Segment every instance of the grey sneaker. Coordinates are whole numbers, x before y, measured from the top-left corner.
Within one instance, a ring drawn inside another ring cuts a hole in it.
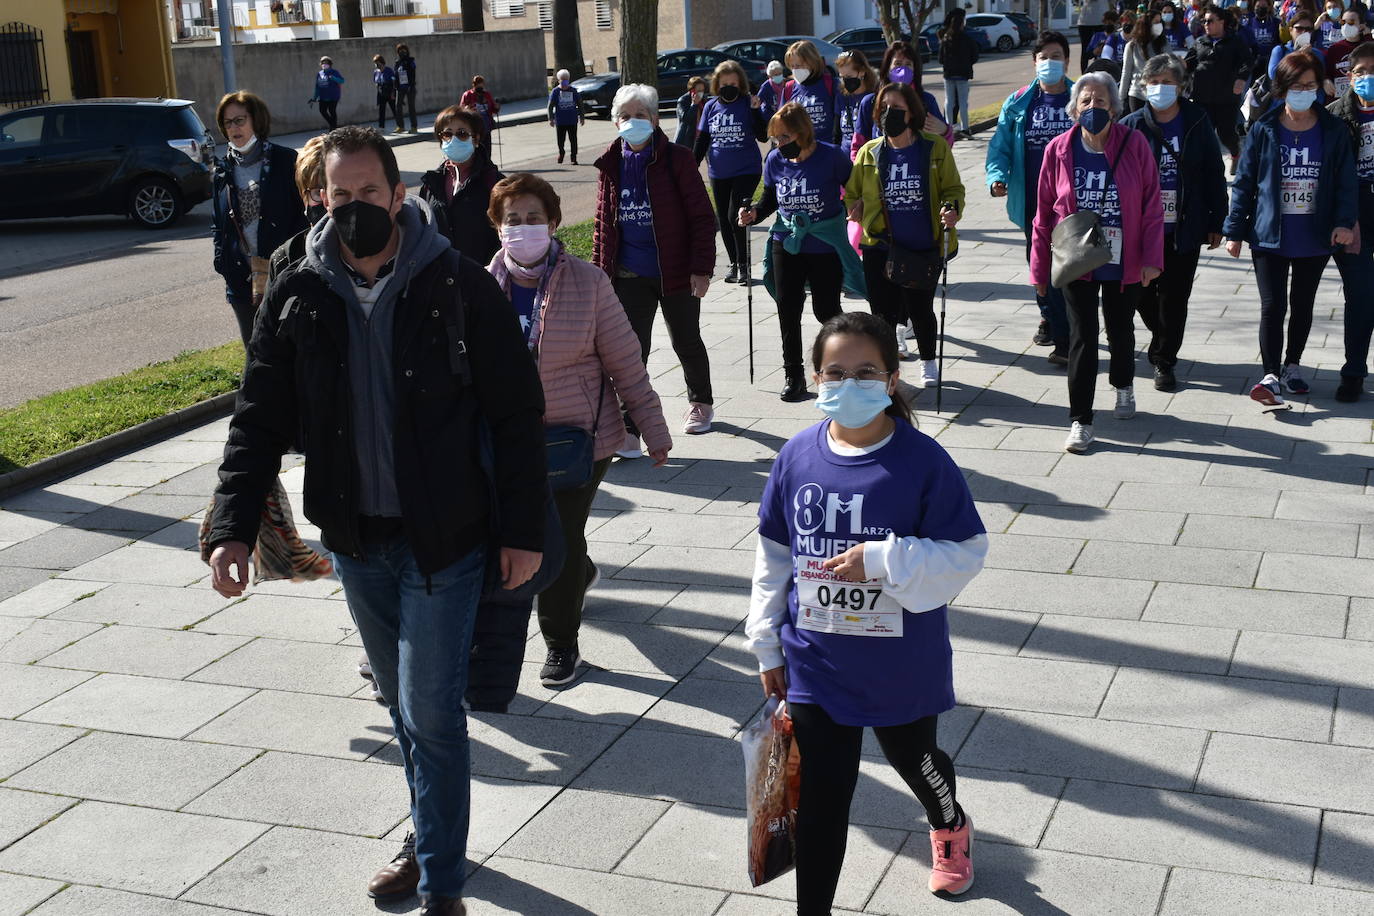
[[[1116,388],[1116,404],[1114,410],[1114,416],[1118,419],[1130,419],[1136,415],[1136,405],[1133,387]]]
[[[714,411],[712,406],[704,403],[692,402],[685,419],[683,430],[685,434],[693,435],[706,433],[711,431]]]
[[[563,687],[569,684],[575,679],[577,666],[581,661],[578,648],[567,649],[553,648],[548,650],[545,663],[540,672],[541,684],[547,688]]]

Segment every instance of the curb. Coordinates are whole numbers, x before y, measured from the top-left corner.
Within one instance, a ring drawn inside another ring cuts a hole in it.
[[[232,412],[238,391],[231,391],[145,422],[0,476],[0,498],[47,483],[106,460],[116,453],[129,451],[153,441]]]

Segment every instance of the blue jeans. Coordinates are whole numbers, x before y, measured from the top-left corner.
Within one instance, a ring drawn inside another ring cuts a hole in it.
[[[485,570],[485,548],[478,548],[454,564],[428,577],[420,572],[408,543],[402,536],[366,545],[366,562],[336,553],[333,558],[379,689],[389,707],[411,793],[411,812],[416,834],[416,854],[421,872],[419,896],[461,896],[464,881],[470,804],[470,757],[466,715],[463,704],[474,623]]]
[[[960,78],[944,78],[945,92],[945,115],[951,125],[954,123],[956,109],[960,125],[965,132],[970,129],[968,108],[969,86],[969,80]]]
[[[1063,290],[1050,285],[1045,296],[1035,294],[1040,317],[1047,323],[1051,337],[1056,347],[1062,345],[1067,347],[1070,335],[1069,323],[1065,298]],[[1033,203],[1030,216],[1027,220],[1024,231],[1026,242],[1026,256],[1029,263],[1032,233]]]

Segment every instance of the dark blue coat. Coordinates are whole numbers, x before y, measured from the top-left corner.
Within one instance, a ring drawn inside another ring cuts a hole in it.
[[[1220,146],[1211,120],[1201,106],[1186,99],[1179,100],[1182,129],[1178,183],[1178,211],[1174,231],[1174,243],[1177,250],[1184,251],[1200,248],[1208,234],[1221,232],[1227,212],[1226,180]],[[1144,133],[1158,164],[1164,144],[1164,134],[1151,106],[1147,105],[1122,119],[1121,124]]]
[[[237,188],[234,182],[232,157],[228,157],[216,167],[214,178],[212,238],[215,270],[226,280],[226,300],[241,305],[252,301],[249,255],[269,258],[278,247],[309,226],[303,204],[295,185],[296,151],[289,148],[264,142],[262,174],[260,180],[260,213],[256,252],[243,252],[238,230],[231,216],[237,209]]]
[[[1243,240],[1266,248],[1279,248],[1281,240],[1281,171],[1278,124],[1284,109],[1279,107],[1258,119],[1248,134],[1232,189],[1230,211],[1221,230],[1227,239]],[[1358,187],[1354,146],[1346,122],[1318,106],[1315,110],[1322,133],[1322,167],[1317,189],[1316,212],[1322,234],[1327,235],[1336,228],[1354,229],[1358,216]]]

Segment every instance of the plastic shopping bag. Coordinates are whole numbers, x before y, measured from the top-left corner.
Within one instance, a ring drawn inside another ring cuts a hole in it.
[[[770,696],[760,715],[743,730],[742,739],[745,762],[748,844],[748,871],[752,886],[760,886],[791,870],[795,864],[795,836],[800,789],[799,754],[793,736],[791,719],[786,714],[784,703]]]

